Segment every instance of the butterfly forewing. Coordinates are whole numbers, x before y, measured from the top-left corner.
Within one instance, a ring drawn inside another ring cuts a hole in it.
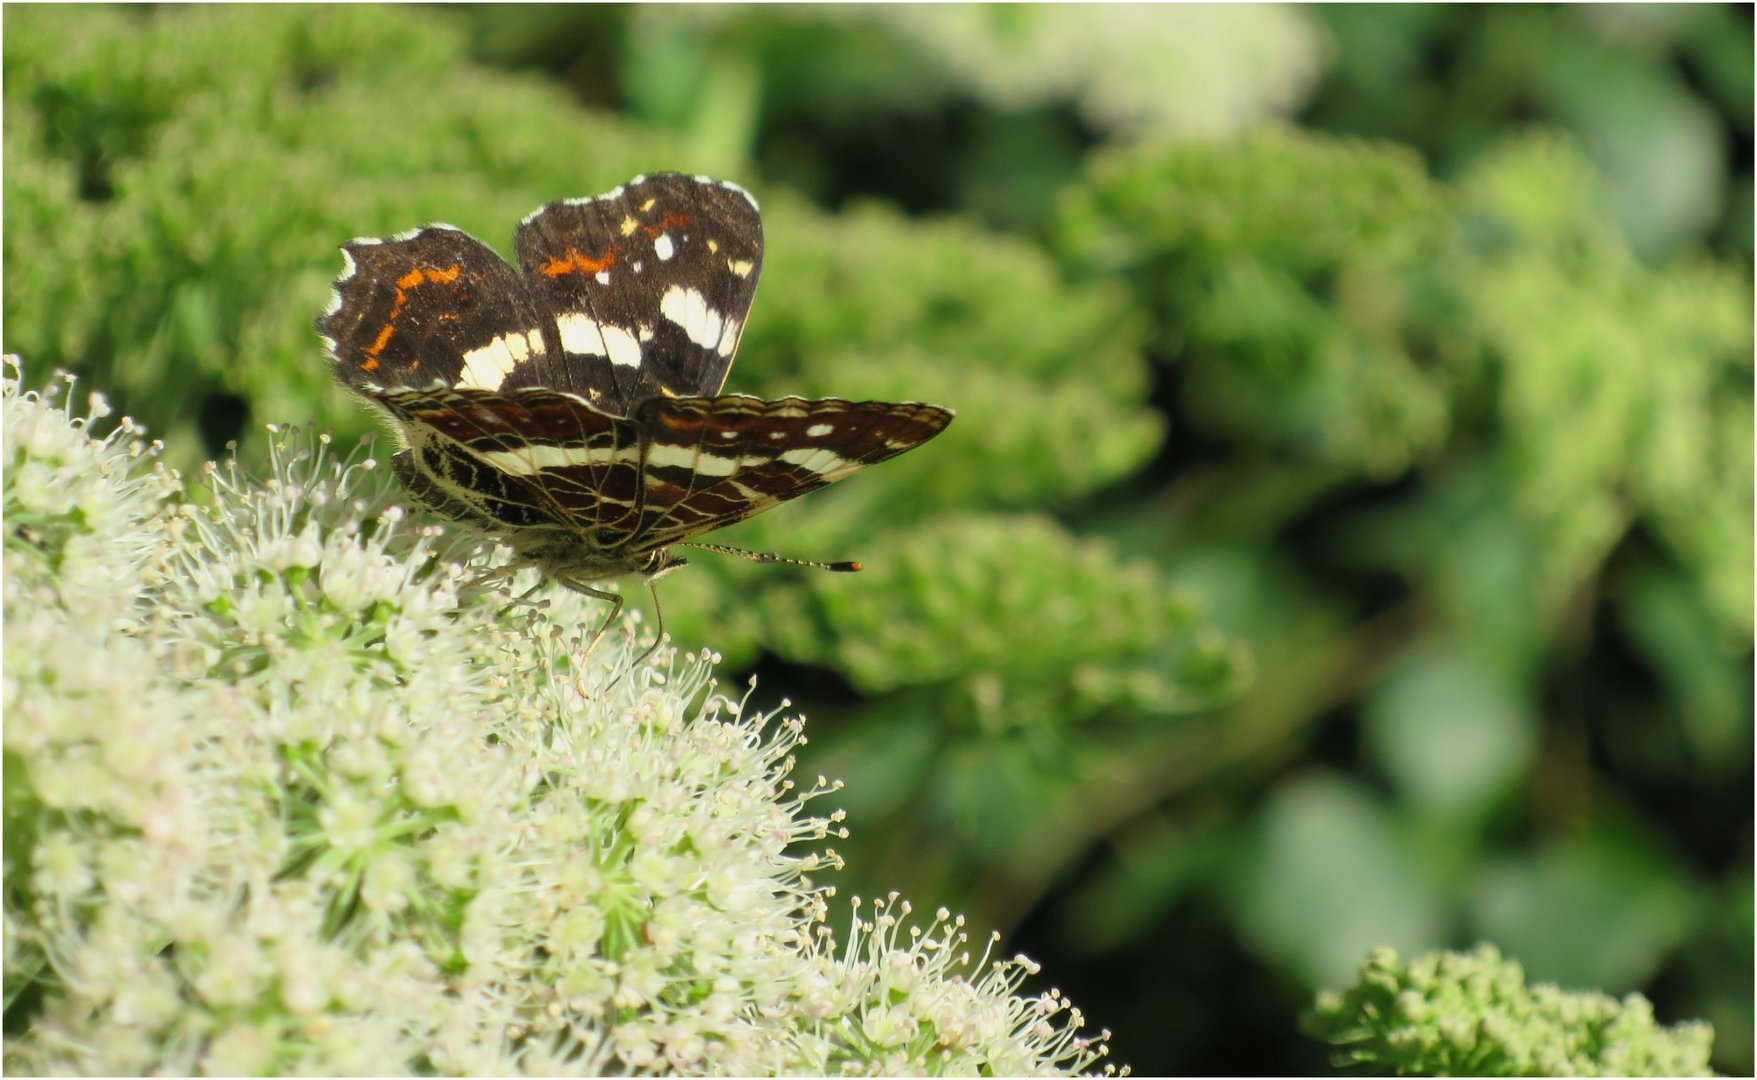
[[[522,222],[515,239],[518,261],[538,301],[554,315],[566,364],[560,373],[517,372],[510,385],[542,385],[578,393],[594,405],[627,416],[648,397],[718,395],[730,367],[761,274],[762,228],[754,200],[740,188],[709,180],[662,174],[639,178],[604,196],[549,203]]]
[[[556,336],[552,320],[541,314],[517,271],[475,238],[450,226],[429,226],[390,239],[355,239],[341,248],[350,266],[337,282],[331,307],[315,323],[328,346],[338,378],[353,389],[432,386],[497,389],[507,373],[521,367],[551,365]]]

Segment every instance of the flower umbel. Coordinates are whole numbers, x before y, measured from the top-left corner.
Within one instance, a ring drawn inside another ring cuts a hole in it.
[[[1429,953],[1405,963],[1390,949],[1376,949],[1362,964],[1359,982],[1344,993],[1325,992],[1305,1019],[1307,1033],[1336,1045],[1336,1063],[1407,1075],[1534,1076],[1601,1075],[1636,1076],[1713,1075],[1708,1063],[1714,1033],[1706,1023],[1681,1023],[1668,1028],[1657,1024],[1649,1001],[1635,993],[1619,1001],[1602,994],[1566,992],[1548,984],[1526,985],[1523,969],[1488,945],[1466,953]]]
[[[325,438],[278,432],[268,477],[258,484],[233,466],[207,468],[188,494],[126,419],[104,439],[86,430],[106,409],[98,397],[76,418],[53,392],[21,393],[15,366],[4,386],[7,832],[5,1067],[13,1072],[440,1073],[615,1072],[711,1073],[924,1072],[1056,1073],[1093,1067],[1105,1051],[1058,995],[1020,996],[1028,961],[970,962],[961,921],[946,915],[909,930],[904,902],[884,901],[839,946],[826,923],[830,890],[813,876],[841,862],[822,842],[841,835],[840,814],[809,815],[806,804],[840,786],[820,779],[801,790],[790,777],[803,722],[717,693],[710,652],[631,664],[633,634],[609,637],[579,665],[582,641],[601,616],[584,598],[557,594],[545,616],[485,590],[438,532],[415,527],[391,504],[371,458],[334,454]]]
[[[849,936],[839,947],[828,927],[819,927],[813,974],[823,981],[813,999],[825,1014],[805,1030],[801,1052],[817,1056],[817,1072],[877,1071],[892,1074],[1052,1075],[1089,1069],[1107,1054],[1108,1030],[1094,1037],[1078,1035],[1085,1018],[1056,990],[1030,997],[1017,993],[1025,978],[1038,973],[1037,965],[1022,955],[1004,961],[990,957],[1000,937],[993,935],[973,963],[964,919],[941,907],[925,928],[910,922],[911,905],[894,894],[873,903],[870,917],[861,917],[862,900],[855,898]]]

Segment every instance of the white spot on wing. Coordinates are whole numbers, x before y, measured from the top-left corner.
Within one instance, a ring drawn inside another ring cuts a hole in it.
[[[563,205],[574,207],[583,206],[602,201],[614,200],[620,197],[624,190],[624,185],[619,186],[598,196],[568,198],[561,201]]]
[[[356,262],[346,248],[342,248],[342,253],[345,265],[343,273],[337,278],[331,293],[331,298],[320,318],[327,319],[336,314],[340,309],[344,301],[340,287],[351,280],[356,272],[357,268]],[[326,336],[325,340],[334,341]]]
[[[715,348],[720,355],[730,357],[736,350],[743,326],[739,320],[731,318],[727,318],[721,335]]]
[[[827,423],[819,423],[810,426],[806,431],[807,437],[818,438],[831,434],[834,430],[834,425]]]
[[[722,457],[703,452],[699,454],[694,447],[654,442],[649,448],[647,460],[649,465],[681,467],[700,475],[728,476],[736,471],[742,463],[740,458]]]
[[[827,450],[819,448],[801,448],[784,451],[777,456],[779,461],[804,468],[824,478],[834,478],[846,471],[852,471],[857,465]]]
[[[610,273],[606,270],[596,272],[594,276],[594,280],[601,285],[607,286],[610,281]]]
[[[733,275],[742,279],[749,276],[754,268],[753,262],[748,260],[728,260],[727,267]]]
[[[487,344],[464,354],[464,366],[456,384],[460,388],[497,389],[508,374],[537,348],[528,333],[512,332],[497,338]]]
[[[636,336],[627,329],[614,325],[600,324],[581,313],[568,313],[558,318],[557,323],[563,347],[570,354],[604,356],[617,365],[638,367],[641,361],[642,351]]]
[[[681,327],[692,342],[705,349],[718,349],[725,329],[722,317],[708,305],[702,294],[697,290],[674,285],[664,295],[661,301],[661,312],[668,320]]]
[[[638,229],[639,225],[638,221],[632,216],[625,216],[620,225],[620,231],[623,236],[628,236]]]
[[[343,274],[337,280],[338,285],[352,278],[357,269],[356,261],[345,246],[341,250],[345,266]]]
[[[574,354],[608,356],[609,352],[600,324],[581,313],[567,313],[558,317],[556,321],[563,347],[566,352]]]
[[[757,200],[749,191],[734,183],[725,181],[720,181],[722,186],[742,196],[750,205],[753,209],[760,210]]]
[[[642,351],[639,343],[634,334],[621,327],[615,326],[603,326],[602,336],[606,346],[606,354],[612,363],[625,366],[640,367]]]
[[[667,233],[662,233],[655,239],[654,246],[656,254],[661,261],[667,261],[672,258],[675,253],[675,245]]]
[[[631,446],[615,450],[532,445],[513,450],[478,452],[473,454],[494,469],[513,475],[528,476],[545,469],[583,465],[602,466],[624,462],[633,463],[638,457],[638,448]]]

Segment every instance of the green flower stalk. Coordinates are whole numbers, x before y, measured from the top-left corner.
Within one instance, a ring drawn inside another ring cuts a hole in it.
[[[1337,1046],[1336,1062],[1380,1074],[1476,1076],[1713,1076],[1708,1064],[1713,1038],[1712,1027],[1699,1021],[1664,1027],[1657,1025],[1650,1002],[1634,993],[1619,1001],[1599,993],[1565,992],[1549,984],[1526,985],[1522,968],[1485,944],[1469,953],[1432,953],[1404,964],[1391,949],[1376,949],[1363,964],[1357,984],[1343,993],[1324,992],[1304,1022],[1308,1034]]]
[[[504,595],[479,587],[484,557],[402,517],[369,457],[335,454],[326,440],[277,432],[268,481],[257,485],[233,467],[207,467],[189,494],[129,420],[101,439],[89,428],[108,411],[99,397],[73,416],[71,382],[26,394],[14,360],[3,388],[5,537],[5,1069],[17,1073],[922,1073],[1062,1075],[1102,1066],[1106,1035],[1081,1036],[1083,1017],[1056,993],[1022,994],[1031,962],[970,955],[962,920],[942,910],[923,927],[896,896],[862,909],[838,942],[820,872],[839,867],[840,812],[814,816],[806,806],[840,784],[790,779],[804,721],[717,692],[711,651],[633,664],[632,633],[605,640],[579,663],[596,612],[572,594],[503,614]]]

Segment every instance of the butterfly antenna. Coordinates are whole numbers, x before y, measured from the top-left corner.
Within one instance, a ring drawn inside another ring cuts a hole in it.
[[[783,563],[839,572],[859,572],[864,568],[858,561],[841,561],[831,562],[804,560],[786,557],[774,553],[753,551],[722,545],[706,543],[687,543],[676,546],[690,547],[736,557],[759,563]]]

